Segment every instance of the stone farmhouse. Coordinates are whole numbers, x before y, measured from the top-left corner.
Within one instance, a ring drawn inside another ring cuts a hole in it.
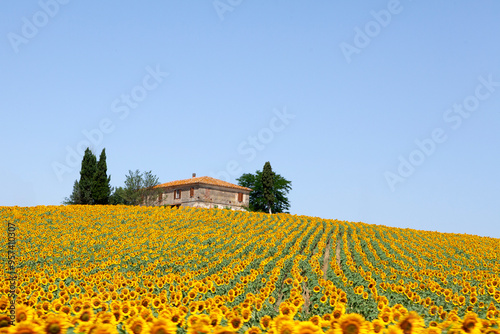
[[[206,176],[198,177],[193,172],[192,178],[188,179],[173,181],[161,184],[155,187],[160,190],[156,200],[151,204],[155,205],[180,206],[188,206],[206,208],[230,208],[233,210],[242,210],[249,205],[249,195],[252,189],[233,184],[225,181]]]

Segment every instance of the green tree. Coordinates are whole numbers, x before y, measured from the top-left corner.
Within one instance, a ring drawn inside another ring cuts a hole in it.
[[[63,202],[64,205],[70,205],[81,204],[81,198],[79,185],[78,180],[75,180],[73,188],[73,190],[70,196],[65,198],[65,199]]]
[[[96,166],[96,170],[93,179],[91,190],[93,202],[95,204],[103,204],[101,205],[109,204],[109,199],[111,192],[110,180],[110,176],[107,176],[107,169],[105,149],[103,149],[100,156]]]
[[[270,214],[272,213],[272,206],[275,200],[274,191],[273,193],[274,185],[274,180],[273,182],[274,175],[270,162],[266,162],[263,168],[262,177],[262,182],[263,196]]]
[[[81,167],[79,185],[80,192],[81,196],[81,204],[94,204],[94,200],[92,192],[94,180],[94,176],[97,168],[96,163],[96,157],[89,148],[87,148],[83,157]]]
[[[125,186],[122,194],[123,200],[129,204],[133,205],[137,205],[141,204],[150,205],[154,203],[157,199],[158,194],[161,190],[153,187],[159,184],[159,178],[150,171],[142,173],[138,170],[133,173],[130,169],[128,173],[130,174],[126,175]]]
[[[129,205],[132,204],[128,202],[125,198],[125,189],[122,187],[117,187],[112,189],[112,192],[109,198],[109,204],[114,205]]]
[[[255,174],[246,173],[236,180],[240,186],[251,188],[249,203],[249,211],[268,212],[268,204],[265,199],[263,194],[262,172],[257,170]],[[275,199],[271,206],[272,212],[279,213],[288,212],[290,205],[287,195],[291,189],[291,181],[287,180],[279,174],[274,173],[273,180],[273,188],[272,192]]]

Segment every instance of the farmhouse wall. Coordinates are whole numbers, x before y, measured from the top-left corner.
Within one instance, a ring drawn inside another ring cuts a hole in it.
[[[235,210],[243,210],[243,207],[249,205],[249,192],[236,189],[224,188],[211,185],[204,185],[194,184],[163,189],[160,196],[157,197],[162,199],[158,200],[156,205],[177,205],[198,207],[207,208],[212,208],[217,207],[222,208],[229,207]],[[181,191],[180,198],[175,198],[174,194],[177,189]],[[239,203],[238,198],[239,193],[243,193],[243,200]],[[191,198],[191,188],[193,188],[193,195]]]

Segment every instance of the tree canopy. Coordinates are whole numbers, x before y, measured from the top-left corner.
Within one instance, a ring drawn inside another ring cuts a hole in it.
[[[153,187],[159,184],[159,178],[150,171],[147,171],[142,173],[138,170],[134,171],[130,170],[127,176],[126,174],[125,187],[116,188],[112,196],[111,204],[115,204],[138,205],[142,203],[148,205],[154,202],[160,190]]]
[[[65,198],[62,204],[84,204],[88,205],[97,204],[108,204],[111,192],[110,180],[110,176],[107,176],[107,169],[105,149],[103,149],[98,161],[90,148],[87,148],[82,159],[80,174],[80,179],[75,181],[72,193],[69,198]]]
[[[249,211],[269,212],[269,204],[264,195],[263,172],[258,170],[254,174],[246,173],[237,179],[238,185],[251,188],[249,203]],[[292,188],[291,185],[291,181],[287,180],[279,174],[273,172],[273,184],[271,190],[274,200],[271,205],[271,212],[278,213],[288,212],[290,205],[287,195]]]

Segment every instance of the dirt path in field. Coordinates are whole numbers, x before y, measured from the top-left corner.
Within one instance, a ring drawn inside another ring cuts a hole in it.
[[[336,250],[336,259],[337,265],[339,268],[341,263],[340,258],[341,247],[340,244],[340,235],[337,235]]]
[[[302,291],[303,289],[302,295],[304,302],[304,304],[301,311],[305,313],[309,308],[311,304],[310,297],[310,292],[305,281],[302,285]]]
[[[329,267],[330,254],[331,238],[329,238],[327,243],[326,246],[326,250],[324,256],[322,269],[323,275],[323,279],[326,280],[327,276],[327,271]]]

